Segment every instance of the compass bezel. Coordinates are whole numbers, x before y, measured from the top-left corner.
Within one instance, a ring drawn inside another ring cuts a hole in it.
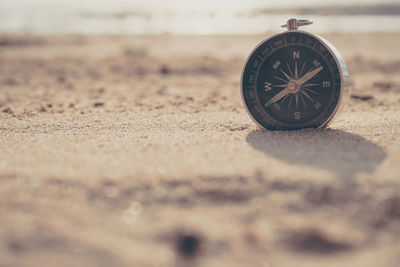
[[[344,96],[348,93],[347,83],[348,77],[348,72],[347,67],[343,58],[339,51],[327,40],[315,34],[309,32],[295,29],[297,30],[288,30],[274,34],[265,39],[256,46],[248,56],[243,68],[241,78],[241,95],[243,103],[247,112],[252,119],[256,124],[262,128],[269,130],[293,130],[305,128],[313,128],[320,129],[325,128],[332,122],[334,118],[340,110],[342,106],[342,100]],[[333,111],[329,115],[325,121],[316,127],[294,126],[288,126],[282,125],[283,123],[278,121],[265,111],[267,117],[270,121],[272,125],[262,125],[253,115],[249,109],[244,96],[245,85],[243,83],[246,72],[246,68],[249,62],[252,58],[259,48],[272,39],[281,35],[292,33],[297,33],[304,34],[316,39],[318,41],[324,46],[332,56],[334,60],[338,70],[340,76],[339,93],[338,99]]]

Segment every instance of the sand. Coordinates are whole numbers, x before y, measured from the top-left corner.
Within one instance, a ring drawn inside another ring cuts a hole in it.
[[[349,66],[351,94],[344,101],[342,111],[328,129],[319,131],[269,132],[257,128],[244,109],[240,94],[241,70],[249,51],[266,36],[37,36],[7,35],[0,38],[0,266],[262,266],[266,267],[329,266],[395,267],[400,265],[400,129],[400,33],[372,34],[322,34],[342,52]]]

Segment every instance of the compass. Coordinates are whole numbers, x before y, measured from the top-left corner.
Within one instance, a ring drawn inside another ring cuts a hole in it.
[[[269,37],[256,47],[250,55],[245,65],[242,76],[242,94],[243,100],[249,114],[257,124],[266,129],[273,130],[292,130],[306,128],[324,128],[332,120],[340,105],[343,94],[346,90],[345,86],[348,76],[347,67],[342,57],[336,48],[323,38],[309,32],[298,30],[298,27],[312,24],[311,20],[302,20],[290,19],[282,27],[289,29]]]

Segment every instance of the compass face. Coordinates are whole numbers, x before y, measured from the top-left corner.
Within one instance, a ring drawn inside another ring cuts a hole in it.
[[[250,114],[256,122],[264,128],[281,130],[307,128],[317,128],[325,126],[331,119],[336,111],[341,97],[341,73],[335,56],[326,44],[312,34],[296,30],[283,33],[275,36],[265,41],[255,49],[247,61],[242,78],[242,93],[245,104]]]

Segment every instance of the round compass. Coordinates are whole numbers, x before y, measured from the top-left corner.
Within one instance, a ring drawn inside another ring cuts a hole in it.
[[[311,21],[303,20],[289,19],[287,23],[283,26],[288,28],[287,31],[274,35],[262,42],[249,56],[242,75],[242,94],[244,103],[251,117],[262,127],[271,130],[288,130],[306,128],[319,128],[326,127],[337,111],[340,104],[348,74],[346,65],[341,55],[329,42],[314,34],[298,30],[299,26],[311,24]]]

